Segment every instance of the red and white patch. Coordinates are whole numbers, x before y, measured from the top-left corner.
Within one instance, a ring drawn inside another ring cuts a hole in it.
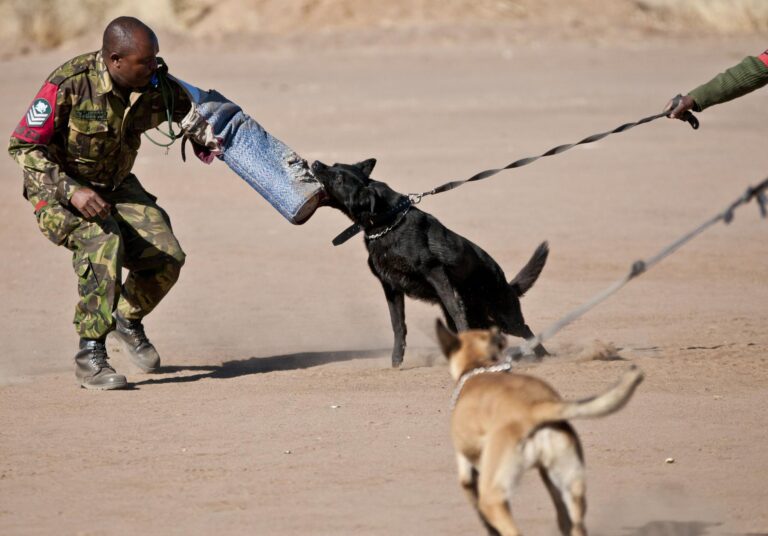
[[[53,136],[54,128],[54,120],[58,87],[50,82],[46,82],[34,99],[28,110],[17,126],[12,135],[13,136],[23,141],[36,144],[47,144]]]
[[[758,59],[760,59],[768,68],[768,50],[767,50],[759,56],[758,55]]]

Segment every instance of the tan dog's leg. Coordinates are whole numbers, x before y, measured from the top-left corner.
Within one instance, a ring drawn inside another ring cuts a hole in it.
[[[459,481],[469,500],[473,507],[477,508],[477,475],[471,462],[461,453],[457,453],[456,458],[458,471]]]
[[[522,436],[519,427],[512,425],[496,431],[489,436],[481,456],[479,475],[479,492],[478,509],[487,521],[503,536],[519,536],[520,533],[512,518],[508,502],[511,490],[524,469],[524,463],[520,441]]]
[[[586,508],[584,468],[583,458],[578,437],[572,427],[567,423],[560,423],[540,429],[533,438],[539,451],[539,459],[548,461],[539,466],[540,474],[551,496],[557,511],[558,523],[561,533],[566,536],[586,536],[587,532],[584,526],[584,519]]]
[[[539,473],[551,497],[556,509],[558,526],[561,534],[566,535],[570,534],[571,528],[570,516],[558,490],[551,481],[545,468],[541,466],[539,468]]]
[[[489,535],[496,536],[499,534],[488,522],[478,508],[478,474],[471,462],[462,453],[457,453],[456,457],[460,484],[465,492],[470,503],[474,507],[478,514],[482,523],[486,528]]]

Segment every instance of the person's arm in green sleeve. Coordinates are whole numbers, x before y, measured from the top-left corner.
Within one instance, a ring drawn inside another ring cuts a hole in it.
[[[672,100],[667,106],[666,110],[670,111],[669,118],[681,118],[683,113],[689,110],[702,111],[709,107],[735,99],[756,90],[768,84],[768,50],[759,56],[749,56],[736,65],[717,75],[710,81],[695,88],[682,98],[675,108],[671,108]]]

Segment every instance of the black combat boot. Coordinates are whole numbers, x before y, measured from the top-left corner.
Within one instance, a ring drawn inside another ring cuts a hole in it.
[[[128,384],[125,376],[116,373],[114,369],[109,365],[106,347],[103,341],[88,339],[80,339],[79,350],[75,356],[76,368],[76,376],[82,387],[88,389],[103,390],[122,389]]]
[[[119,314],[115,314],[116,326],[113,335],[121,344],[124,349],[128,354],[133,363],[142,370],[146,372],[154,372],[160,365],[160,358],[155,348],[146,336],[141,320],[127,320],[122,318]]]

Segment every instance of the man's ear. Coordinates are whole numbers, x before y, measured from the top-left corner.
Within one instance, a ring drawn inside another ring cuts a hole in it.
[[[376,159],[372,158],[355,164],[357,168],[358,167],[366,177],[370,177],[371,174],[376,164]]]
[[[460,348],[461,344],[459,337],[455,334],[443,324],[442,320],[438,318],[436,322],[436,331],[439,344],[444,355],[449,359],[453,353],[455,353]]]

